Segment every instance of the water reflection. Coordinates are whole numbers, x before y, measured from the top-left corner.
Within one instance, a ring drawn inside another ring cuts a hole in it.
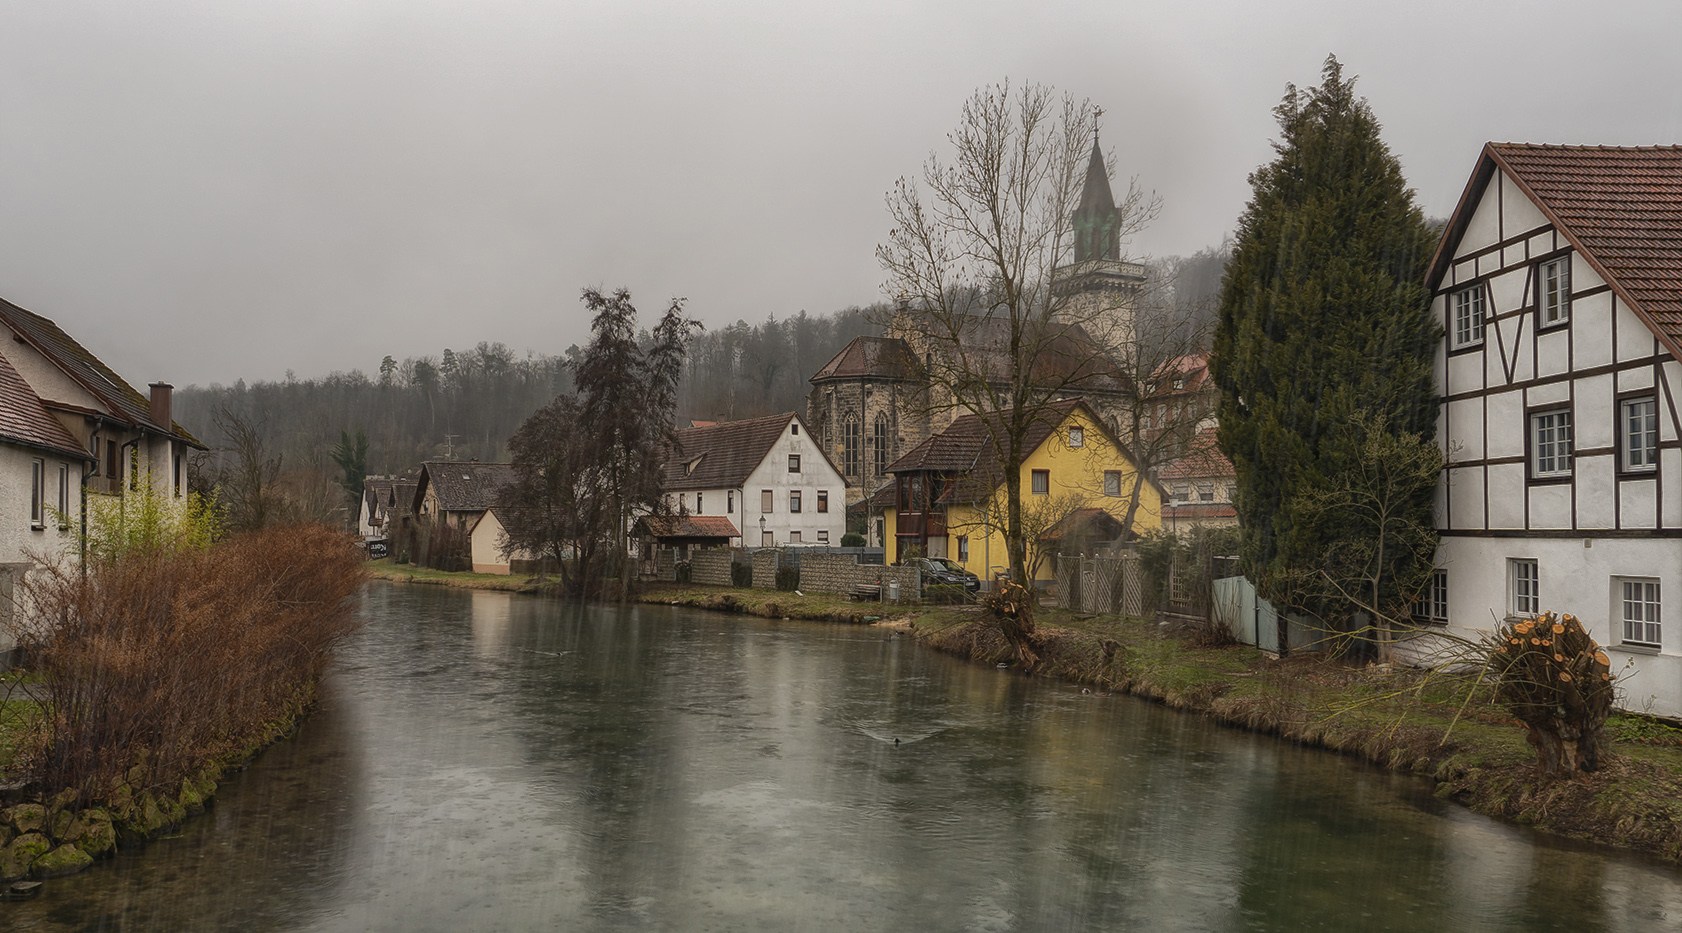
[[[370,624],[331,679],[323,712],[227,790],[214,816],[140,854],[52,886],[39,902],[2,907],[19,929],[982,930],[1652,930],[1682,921],[1682,888],[1671,868],[1543,840],[1437,803],[1423,782],[1375,771],[1341,758],[1230,730],[1124,698],[1107,698],[945,659],[875,630],[722,617],[659,607],[590,611],[508,594],[379,585],[369,591]]]

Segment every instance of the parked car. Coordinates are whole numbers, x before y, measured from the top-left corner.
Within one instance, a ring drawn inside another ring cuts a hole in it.
[[[978,592],[980,584],[978,577],[965,569],[955,561],[943,558],[913,558],[901,562],[902,566],[916,567],[924,573],[931,584],[959,585],[972,593]]]

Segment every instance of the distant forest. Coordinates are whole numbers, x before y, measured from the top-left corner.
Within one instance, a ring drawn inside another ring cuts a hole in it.
[[[308,379],[186,387],[176,392],[175,418],[213,449],[228,446],[214,417],[220,409],[257,428],[269,458],[279,457],[283,473],[337,474],[329,454],[344,432],[367,432],[369,474],[399,474],[416,469],[424,459],[506,460],[507,440],[532,412],[573,387],[567,362],[580,352],[576,345],[557,355],[521,354],[500,343],[481,343],[472,348],[399,361],[387,355],[370,376],[359,369]],[[804,412],[810,377],[855,337],[881,332],[871,321],[887,308],[878,305],[814,315],[806,312],[753,324],[742,321],[702,333],[692,342],[680,397],[680,425],[692,419],[735,420],[785,411]],[[1227,254],[1223,245],[1186,257],[1171,257],[1151,263],[1154,280],[1169,284],[1153,294],[1153,306],[1204,322],[1211,321]]]

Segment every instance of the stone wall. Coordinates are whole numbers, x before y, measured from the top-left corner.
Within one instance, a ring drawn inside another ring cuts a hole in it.
[[[921,599],[921,572],[913,567],[884,567],[879,569],[881,575],[882,597],[885,601],[888,597],[889,584],[897,581],[899,585],[899,600],[904,601],[915,601]]]
[[[860,568],[852,554],[809,553],[804,555],[800,569],[800,588],[802,592],[850,595],[859,577]],[[868,569],[874,571],[881,568],[873,567]]]
[[[655,550],[655,569],[654,578],[659,581],[668,582],[675,582],[676,578],[675,569],[675,549],[663,548]]]
[[[779,566],[779,551],[769,548],[761,548],[752,553],[752,587],[762,589],[775,589],[776,583],[776,572]]]
[[[691,559],[691,583],[724,586],[733,586],[732,567],[736,557],[736,552],[727,548],[714,548],[693,553]]]

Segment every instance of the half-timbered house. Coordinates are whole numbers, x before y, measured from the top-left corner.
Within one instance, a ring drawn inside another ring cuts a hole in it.
[[[1430,266],[1428,284],[1445,332],[1435,363],[1440,399],[1438,434],[1446,462],[1436,510],[1442,536],[1435,577],[1415,610],[1422,620],[1470,635],[1506,618],[1553,610],[1578,615],[1624,670],[1625,706],[1682,715],[1682,421],[1676,407],[1682,386],[1682,149],[1491,144],[1485,147]]]

